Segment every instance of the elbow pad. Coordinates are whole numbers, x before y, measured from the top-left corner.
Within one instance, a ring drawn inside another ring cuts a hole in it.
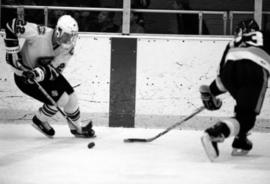
[[[6,51],[6,62],[14,67],[18,69],[21,69],[21,63],[20,63],[22,59],[20,52],[20,48],[18,39],[8,39],[8,38],[3,41],[5,41]]]

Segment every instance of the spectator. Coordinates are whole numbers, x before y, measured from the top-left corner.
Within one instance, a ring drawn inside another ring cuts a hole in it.
[[[199,34],[199,23],[198,14],[177,14],[177,24],[178,34]],[[175,0],[173,3],[173,7],[174,9],[183,10],[191,10],[190,5],[189,7],[189,2],[184,0]],[[208,28],[207,27],[204,21],[203,20],[202,34],[209,34]]]
[[[98,12],[94,11],[75,11],[73,14],[76,20],[77,20],[81,31],[85,31],[96,32],[98,31],[97,26],[98,28],[98,23],[97,19],[98,15]],[[101,5],[100,0],[85,1],[81,0],[79,2],[75,2],[77,3],[73,5],[75,6],[86,7],[92,7],[90,8],[96,7],[100,7]]]
[[[135,13],[131,11],[130,14],[130,33],[144,33],[144,27],[139,24],[138,21],[138,14]],[[122,32],[122,26],[120,29],[120,32]]]
[[[57,9],[58,10],[53,10],[49,12],[49,26],[53,27],[57,22],[58,18],[66,14],[67,12],[65,10]],[[50,2],[50,6],[68,6],[68,4],[66,3],[61,2],[61,3],[57,0],[53,0]]]
[[[131,8],[136,9],[144,9],[148,8],[150,4],[150,0],[131,0]],[[144,18],[142,14],[143,13],[134,13],[134,16],[138,18],[136,18],[136,23],[139,24],[143,27],[144,27]]]
[[[140,15],[137,14],[133,12],[130,12],[130,33],[144,33],[144,28],[140,23],[139,25],[139,20],[138,22]]]
[[[131,8],[134,9],[144,9],[148,8],[151,2],[151,0],[131,0]],[[143,13],[139,13],[135,12],[137,13],[134,12],[135,15],[136,13],[137,21],[136,23],[140,24],[143,28],[144,26],[144,18],[142,14]],[[117,5],[115,6],[120,8],[123,7],[123,0],[116,0],[115,4]]]
[[[99,13],[98,18],[98,28],[99,32],[119,32],[119,26],[114,23],[114,18],[115,14],[116,13],[107,11],[103,11]]]
[[[18,16],[17,15],[16,9],[4,8],[2,8],[2,13],[1,11],[2,16],[1,17],[1,22],[3,28],[5,24],[11,19]],[[5,5],[16,5],[20,4],[19,0],[2,0],[2,4]],[[4,15],[6,16],[3,16]]]
[[[43,10],[35,9],[25,9],[24,12],[25,13],[24,17],[25,19],[38,24],[44,24],[44,15]],[[22,4],[25,5],[37,6],[38,5],[38,1],[36,0],[21,0]]]
[[[149,33],[162,34],[176,34],[178,33],[177,26],[177,18],[176,14],[168,13],[147,13],[144,15],[145,27],[145,32]],[[173,10],[174,0],[161,0],[157,1],[151,1],[151,4],[149,5],[149,9],[162,9]]]

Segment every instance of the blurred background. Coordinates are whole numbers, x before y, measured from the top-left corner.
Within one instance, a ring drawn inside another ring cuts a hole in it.
[[[53,27],[60,16],[64,14],[69,14],[75,17],[79,24],[80,32],[91,32],[132,34],[133,33],[140,34],[144,33],[153,34],[177,34],[200,35],[232,35],[235,27],[240,20],[248,18],[255,18],[261,26],[262,31],[270,32],[270,1],[264,0],[86,0],[78,0],[76,1],[66,0],[0,0],[1,6],[1,29],[7,21],[14,17],[19,16],[24,18],[28,21]]]

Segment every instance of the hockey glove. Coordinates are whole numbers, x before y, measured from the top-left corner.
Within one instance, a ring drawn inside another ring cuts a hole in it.
[[[37,80],[35,81],[40,82],[44,80],[45,76],[45,72],[44,68],[40,67],[37,67],[32,70],[26,71],[23,72],[23,76],[25,77],[27,82],[31,84],[33,83],[33,80]]]
[[[54,80],[58,77],[60,72],[59,72],[57,68],[53,68],[55,67],[52,64],[52,60],[53,62],[54,58],[53,56],[49,56],[47,57],[41,57],[37,59],[37,62],[43,69],[44,67],[45,75],[46,73],[45,78],[49,80]]]
[[[211,110],[216,110],[220,109],[220,108],[222,105],[222,101],[214,96],[211,92],[209,88],[209,86],[203,85],[201,85],[199,90],[200,92],[202,101],[206,109]]]

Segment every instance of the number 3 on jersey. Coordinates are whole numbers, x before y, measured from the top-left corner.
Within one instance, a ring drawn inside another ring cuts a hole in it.
[[[27,24],[26,23],[24,20],[20,19],[16,19],[15,26],[16,26],[15,29],[16,33],[19,34],[23,34],[25,31],[25,27],[23,27]]]
[[[39,36],[40,35],[44,35],[46,31],[46,27],[44,26],[38,25],[37,28]]]

